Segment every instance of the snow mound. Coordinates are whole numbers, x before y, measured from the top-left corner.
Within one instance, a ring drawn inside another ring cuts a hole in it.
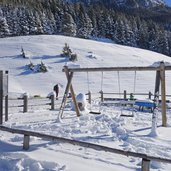
[[[171,66],[171,63],[170,62],[162,61],[157,61],[155,62],[151,65],[149,66],[155,67],[159,67],[161,62],[164,62],[165,66]]]
[[[43,161],[34,160],[24,155],[20,154],[13,156],[15,155],[7,155],[9,154],[1,156],[1,160],[0,165],[1,170],[6,171],[19,171],[23,170],[32,171],[65,171],[66,169],[66,167],[64,166],[60,166],[59,164],[51,162]]]

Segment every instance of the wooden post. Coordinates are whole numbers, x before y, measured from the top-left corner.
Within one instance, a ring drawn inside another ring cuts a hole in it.
[[[54,108],[55,104],[55,98],[54,94],[50,96],[51,102],[51,110],[54,110],[55,106]]]
[[[23,97],[23,113],[28,112],[28,95],[26,93]]]
[[[69,91],[70,88],[72,99],[74,103],[77,115],[78,116],[80,116],[80,114],[77,101],[76,100],[74,91],[71,83],[72,81],[73,76],[73,72],[69,73],[68,71],[68,67],[66,66],[64,66],[64,70],[68,81],[64,94],[60,109],[59,116],[63,117],[62,116],[66,102]]]
[[[3,71],[0,71],[0,124],[4,123],[3,122]]]
[[[90,105],[91,103],[91,92],[89,90],[88,95],[88,101]]]
[[[8,121],[8,95],[6,95],[5,98],[5,121]]]
[[[124,100],[128,99],[127,98],[127,93],[125,89],[124,91]]]
[[[161,62],[160,65],[160,71],[161,85],[161,95],[162,109],[162,126],[166,127],[167,126],[167,122],[166,109],[166,93],[165,78],[165,66],[164,62]]]
[[[142,162],[142,169],[140,170],[145,171],[150,171],[150,160],[144,159],[143,157]]]
[[[156,76],[155,85],[154,98],[155,99],[156,98],[156,94],[159,94],[160,82],[160,71],[156,71]]]
[[[152,94],[149,90],[149,93],[148,98],[151,99],[152,95]]]
[[[28,150],[29,149],[29,145],[30,137],[29,135],[24,135],[23,148],[24,150]]]
[[[102,90],[100,91],[101,95],[101,102],[104,102],[104,95]]]
[[[71,82],[69,86],[71,94],[73,102],[74,102],[74,104],[77,116],[79,117],[80,115],[79,106],[78,108],[78,103],[77,103],[74,91],[72,84]],[[72,82],[72,78],[69,77],[73,77],[73,72],[69,73],[68,71],[68,67],[65,66],[64,68],[66,76],[69,82],[70,79]],[[67,93],[66,96],[68,95]]]
[[[69,80],[68,78],[68,83],[67,83],[63,98],[61,104],[59,113],[59,117],[62,117],[65,106],[67,99],[67,97],[68,95],[71,82],[72,82],[73,72],[70,74]]]
[[[6,88],[5,101],[5,121],[8,121],[8,71],[5,71],[6,76],[5,74],[6,78]]]

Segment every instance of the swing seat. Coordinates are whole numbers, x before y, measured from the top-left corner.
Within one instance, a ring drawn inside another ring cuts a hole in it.
[[[101,112],[95,111],[91,111],[88,113],[93,114],[98,114],[96,115],[101,114]]]
[[[151,109],[152,112],[155,107],[156,107],[155,103],[151,100],[136,100],[134,105],[138,106],[140,110],[142,107],[142,112],[144,107]]]

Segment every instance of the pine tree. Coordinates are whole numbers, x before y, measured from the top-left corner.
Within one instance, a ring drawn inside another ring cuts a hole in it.
[[[4,37],[9,35],[10,34],[9,27],[7,23],[5,16],[4,18],[3,15],[1,8],[0,11],[0,37]]]
[[[64,48],[63,46],[63,51],[62,56],[69,57],[70,59],[72,52],[68,44],[66,42]]]
[[[67,12],[65,12],[63,16],[62,23],[62,33],[67,36],[76,36],[76,25],[71,15]]]

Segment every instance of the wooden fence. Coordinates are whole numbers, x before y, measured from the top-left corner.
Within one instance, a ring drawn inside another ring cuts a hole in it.
[[[141,170],[144,171],[150,171],[150,161],[154,161],[166,163],[170,163],[171,165],[171,159],[158,157],[152,156],[145,154],[135,152],[127,151],[122,150],[109,147],[95,144],[90,143],[86,142],[79,141],[56,136],[50,135],[45,134],[31,131],[22,130],[11,128],[6,127],[4,126],[0,126],[0,130],[2,131],[6,131],[12,133],[24,135],[23,142],[23,148],[24,150],[28,150],[30,145],[30,136],[42,138],[52,140],[58,141],[64,143],[68,143],[74,145],[81,146],[86,148],[90,148],[95,150],[107,152],[113,153],[125,156],[129,156],[134,157],[141,158],[142,160]]]
[[[41,106],[50,106],[49,108],[51,109],[49,110],[54,110],[55,108],[55,99],[54,95],[53,95],[48,98],[29,98],[28,97],[26,94],[25,96],[22,97],[24,98],[12,99],[8,99],[8,105],[5,105],[5,108],[9,108],[7,109],[14,108],[23,108],[23,113],[28,112],[29,108],[30,107]],[[16,104],[15,105],[11,105],[12,102],[13,104],[14,100]],[[32,100],[37,101],[35,105],[35,102],[32,102],[34,101]],[[42,99],[43,99],[43,103],[42,100]]]

